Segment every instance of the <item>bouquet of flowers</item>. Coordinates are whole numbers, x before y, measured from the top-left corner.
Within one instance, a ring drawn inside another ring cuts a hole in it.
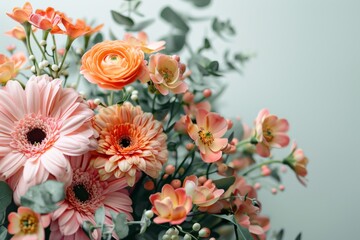
[[[161,16],[177,31],[156,42],[150,42],[144,30],[154,20],[136,21],[119,10],[111,12],[115,22],[125,27],[127,33],[120,39],[111,32],[109,40],[105,40],[101,32],[103,25],[93,26],[81,19],[74,21],[65,14],[51,7],[35,10],[29,2],[6,14],[20,24],[5,34],[24,42],[28,55],[17,51],[13,44],[7,48],[9,54],[0,54],[0,187],[0,239],[194,239],[282,239],[283,231],[269,235],[269,218],[260,214],[262,206],[257,198],[257,191],[265,180],[274,182],[271,192],[284,191],[280,176],[289,167],[304,186],[308,160],[295,143],[288,154],[282,158],[273,158],[272,149],[289,146],[288,121],[270,113],[267,109],[260,110],[252,126],[248,126],[239,119],[229,119],[216,112],[216,99],[223,91],[223,85],[216,79],[230,71],[240,71],[240,66],[251,56],[226,52],[224,56],[224,67],[220,68],[219,62],[204,56],[212,44],[208,38],[204,38],[203,45],[194,51],[187,40],[190,19],[169,7],[162,9]],[[215,17],[211,23],[214,33],[222,37],[227,34],[234,34],[235,30],[229,21],[222,21]],[[128,1],[126,11],[140,14],[138,9],[141,1]],[[175,54],[185,47],[189,50],[190,56],[186,64]],[[211,1],[189,1],[200,9]],[[66,38],[65,45],[60,38]]]

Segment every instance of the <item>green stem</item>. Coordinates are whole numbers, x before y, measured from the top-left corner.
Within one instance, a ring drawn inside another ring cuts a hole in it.
[[[155,106],[157,94],[155,92],[154,97],[152,103],[152,114],[156,113],[155,112]]]
[[[114,91],[111,91],[110,94],[108,101],[108,106],[109,106],[113,105],[114,95]]]
[[[46,60],[46,56],[44,51],[42,47],[36,37],[35,33],[32,31],[31,32],[32,36],[37,45],[40,50],[43,57],[43,60]]]
[[[55,64],[58,65],[58,60],[57,51],[57,47],[56,42],[55,35],[51,34],[53,35],[51,35],[52,37],[54,47],[53,54],[53,59]]]
[[[30,41],[30,36],[32,31],[31,26],[29,23],[25,23],[24,26],[26,33],[26,45],[29,56],[30,55],[34,56],[31,46]],[[36,75],[40,76],[40,70],[37,62],[35,57],[34,61],[33,59],[32,61],[34,65],[36,70]]]
[[[278,163],[283,164],[283,161],[281,160],[269,160],[264,162],[263,162],[256,165],[250,168],[241,175],[245,176],[247,175],[251,172],[265,165],[273,164],[274,163]]]
[[[195,147],[190,151],[188,153],[180,164],[177,168],[173,176],[175,177],[178,172],[189,156],[190,156],[194,153],[196,148]]]
[[[251,143],[251,138],[243,140],[236,144],[236,148],[238,148],[244,145]]]
[[[69,36],[67,39],[65,51],[63,58],[59,67],[59,69],[56,75],[58,76],[56,77],[59,77],[59,73],[61,72],[63,66],[68,53],[70,49],[72,43],[74,39],[71,39]]]
[[[210,163],[207,168],[206,175],[207,180],[209,177],[209,172],[211,167],[213,163]]]

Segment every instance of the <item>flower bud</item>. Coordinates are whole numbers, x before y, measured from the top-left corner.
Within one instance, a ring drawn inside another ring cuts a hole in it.
[[[203,90],[203,95],[205,98],[209,98],[212,94],[212,91],[210,89],[207,89]]]
[[[154,216],[154,212],[152,210],[148,210],[145,212],[145,216],[149,219],[150,219]]]
[[[46,46],[47,44],[46,40],[41,40],[40,43],[41,46]]]
[[[211,232],[209,228],[202,228],[199,232],[199,237],[209,237]]]
[[[199,231],[201,227],[202,226],[198,223],[194,223],[192,227],[193,230],[195,231]]]

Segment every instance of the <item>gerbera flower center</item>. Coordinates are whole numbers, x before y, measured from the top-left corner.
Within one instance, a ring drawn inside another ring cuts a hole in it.
[[[38,225],[38,221],[37,217],[31,214],[25,214],[27,215],[23,215],[20,220],[20,229],[22,233],[27,234],[32,234],[36,232],[37,232]]]
[[[75,195],[75,196],[79,201],[84,203],[85,202],[89,200],[90,198],[90,194],[86,188],[83,184],[81,184],[73,186],[73,191]]]
[[[119,146],[123,148],[125,148],[131,145],[131,139],[129,137],[125,136],[126,137],[122,137],[119,141]]]
[[[27,141],[33,145],[35,145],[41,143],[46,137],[46,133],[40,128],[35,128],[31,130],[26,134],[27,136]]]
[[[204,145],[208,146],[212,144],[214,142],[214,138],[211,132],[203,130],[201,130],[198,132],[200,139]]]
[[[266,128],[266,129],[267,130],[263,131],[263,135],[267,142],[271,142],[273,140],[274,136],[273,137],[272,132],[270,128]]]

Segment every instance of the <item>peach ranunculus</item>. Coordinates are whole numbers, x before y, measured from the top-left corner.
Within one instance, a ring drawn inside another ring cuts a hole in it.
[[[199,185],[198,179],[195,175],[191,175],[191,176],[186,177],[183,183],[183,185],[186,190],[187,195],[192,197],[192,203],[198,206],[200,211],[206,211],[208,206],[209,207],[213,205],[219,200],[220,196],[224,193],[224,189],[217,189],[215,185],[210,178],[201,185]]]
[[[105,41],[95,45],[83,55],[81,69],[80,73],[90,82],[96,84],[100,87],[105,89],[120,90],[125,86],[133,82],[138,79],[143,80],[147,79],[148,74],[144,58],[144,53],[137,47],[135,47],[126,42],[119,40],[113,41]]]
[[[306,186],[306,182],[304,177],[307,175],[307,170],[306,168],[308,163],[308,159],[304,154],[302,149],[297,148],[297,144],[293,142],[291,154],[286,158],[285,158],[283,162],[291,168],[295,172],[298,179],[304,186]]]
[[[162,189],[162,191],[151,195],[149,199],[153,206],[152,211],[158,216],[153,220],[157,224],[168,223],[172,225],[176,225],[180,224],[185,221],[188,214],[192,208],[192,202],[191,197],[187,195],[184,188],[178,188],[175,190],[170,184],[165,184]]]
[[[31,14],[29,18],[29,22],[34,26],[40,29],[45,30],[49,30],[53,28],[55,26],[61,21],[61,16],[51,7],[49,7],[45,10],[43,10],[39,9],[34,12],[36,13]]]
[[[10,80],[13,76],[15,73],[15,65],[14,61],[13,61],[4,55],[2,54],[0,54],[0,83],[3,84]]]
[[[135,37],[131,34],[130,33],[126,33],[124,36],[124,41],[125,41],[135,46],[136,46],[140,47],[143,52],[147,54],[150,54],[165,49],[165,46],[166,42],[164,41],[152,42],[148,42],[148,37],[146,33],[142,31],[140,32],[139,32],[137,37]]]
[[[45,239],[45,233],[44,229],[49,225],[51,220],[50,215],[41,215],[35,212],[29,208],[20,206],[17,213],[11,212],[8,216],[9,223],[8,228],[8,233],[15,235],[10,239],[16,239],[41,240]]]
[[[19,6],[14,8],[12,13],[5,13],[14,20],[22,24],[28,21],[29,20],[29,16],[31,15],[33,10],[32,5],[28,2],[26,2],[21,9]]]
[[[16,38],[16,39],[24,41],[26,38],[26,34],[25,29],[21,26],[17,26],[15,27],[10,30],[6,32],[5,31],[5,35]]]
[[[191,117],[187,117],[187,130],[190,137],[194,140],[200,151],[201,158],[205,162],[210,163],[214,162],[218,160],[222,157],[222,149],[227,146],[228,142],[228,138],[221,138],[226,133],[228,125],[226,120],[218,114],[211,112],[207,112],[206,110],[200,109],[196,116],[196,124],[192,123]]]
[[[152,81],[156,89],[163,95],[167,95],[171,92],[177,94],[186,92],[188,88],[187,84],[183,80],[182,76],[185,71],[185,65],[179,62],[179,57],[175,56],[171,56],[163,54],[158,53],[150,56],[148,69],[149,69],[150,78]]]
[[[265,157],[270,157],[270,149],[273,147],[279,148],[286,147],[289,143],[290,140],[288,135],[285,133],[288,131],[289,127],[288,121],[285,119],[279,119],[276,115],[271,115],[267,109],[262,109],[259,113],[255,121],[255,137],[257,142],[256,147],[256,151],[260,156]]]

